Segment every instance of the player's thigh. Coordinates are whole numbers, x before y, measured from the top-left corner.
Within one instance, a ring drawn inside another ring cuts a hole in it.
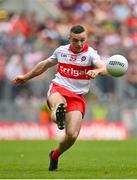
[[[48,96],[47,101],[50,107],[50,108],[55,107],[59,104],[62,103],[66,104],[66,100],[65,99],[60,93],[56,92]]]
[[[80,131],[82,122],[82,114],[81,112],[77,110],[78,111],[71,111],[66,114],[66,125],[65,123],[66,129],[66,133],[68,136],[72,136],[77,137]]]

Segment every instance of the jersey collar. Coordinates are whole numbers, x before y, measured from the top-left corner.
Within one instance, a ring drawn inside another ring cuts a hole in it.
[[[85,43],[81,52],[87,52],[88,50],[88,46],[89,48],[88,43]],[[68,49],[69,50],[73,52],[73,53],[78,54],[80,52],[75,51],[72,49],[72,45],[70,43]]]

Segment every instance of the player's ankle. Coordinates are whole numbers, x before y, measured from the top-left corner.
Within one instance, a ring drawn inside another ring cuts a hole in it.
[[[58,160],[59,156],[59,150],[57,149],[55,149],[52,154],[51,156],[54,160]]]

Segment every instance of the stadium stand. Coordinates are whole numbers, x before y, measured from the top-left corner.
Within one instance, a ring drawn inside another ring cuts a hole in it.
[[[21,121],[26,121],[30,120],[35,121],[39,120],[40,107],[41,103],[45,102],[45,99],[49,83],[57,70],[54,68],[41,76],[22,86],[17,86],[13,84],[12,79],[18,74],[24,73],[32,68],[37,63],[43,59],[51,55],[55,48],[60,45],[67,43],[67,37],[68,29],[74,24],[83,24],[86,28],[89,36],[88,43],[99,51],[104,61],[108,59],[108,57],[114,54],[122,54],[129,60],[129,69],[127,73],[123,78],[117,79],[109,77],[98,78],[92,82],[90,93],[86,96],[88,106],[85,121],[88,121],[97,118],[101,121],[101,118],[116,121],[122,120],[129,126],[131,131],[135,131],[135,126],[137,130],[137,104],[135,100],[137,96],[137,59],[136,55],[137,49],[137,1],[133,0],[114,0],[116,1],[106,0],[91,1],[85,0],[56,0],[51,1],[47,0],[46,7],[42,0],[37,3],[37,10],[35,6],[34,11],[30,7],[35,5],[34,1],[29,1],[28,7],[26,7],[25,1],[20,0],[21,4],[18,2],[15,7],[10,7],[8,1],[1,2],[0,19],[0,121],[8,120]],[[48,11],[53,8],[55,11]]]

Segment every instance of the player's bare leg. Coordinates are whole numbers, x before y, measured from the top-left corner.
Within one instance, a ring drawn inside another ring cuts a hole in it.
[[[52,111],[51,113],[51,117],[52,121],[56,122],[58,124],[58,128],[60,128],[60,123],[59,125],[57,121],[61,120],[59,119],[65,118],[66,113],[64,111],[62,114],[62,110],[64,110],[66,105],[66,101],[64,97],[63,96],[62,97],[60,93],[56,92],[52,94],[48,97],[47,101],[48,99],[48,103]],[[49,155],[50,159],[49,171],[53,171],[57,170],[58,162],[58,152],[56,149],[55,151],[51,151]],[[63,128],[65,127],[63,126],[62,126]],[[61,113],[61,117],[60,115]],[[57,152],[57,156],[56,155]],[[54,157],[55,155],[56,157]]]
[[[68,112],[66,115],[66,123],[65,136],[63,140],[61,142],[58,148],[58,151],[59,155],[60,155],[69,148],[73,145],[77,138],[79,134],[81,127],[82,119],[82,115],[80,111],[70,111],[72,112]]]
[[[58,158],[61,154],[72,146],[76,140],[79,134],[81,126],[82,120],[82,115],[80,111],[71,111],[66,114],[66,118],[65,123],[66,121],[65,130],[65,135],[64,139],[60,142],[59,147],[50,153],[50,164],[49,169],[50,171],[54,171],[57,170],[58,164]]]
[[[56,92],[54,93],[48,97],[48,102],[50,106],[51,110],[51,119],[52,121],[57,123],[58,124],[58,128],[60,129],[64,129],[64,122],[66,110],[66,101],[64,97],[63,96],[62,97],[60,93]]]

